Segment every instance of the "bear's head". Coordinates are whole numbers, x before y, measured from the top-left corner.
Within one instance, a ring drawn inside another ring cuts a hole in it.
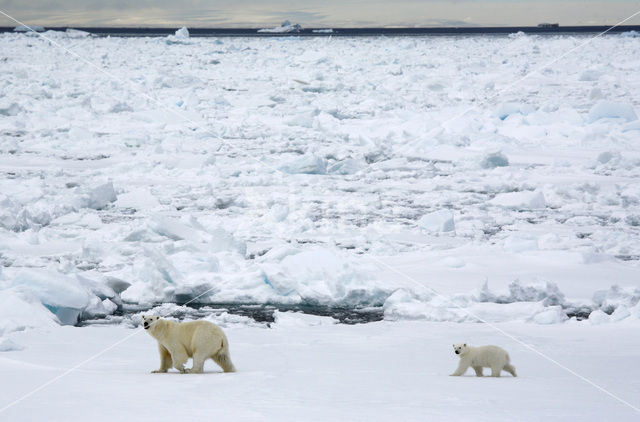
[[[147,330],[153,327],[156,322],[160,319],[158,316],[148,315],[142,315],[142,319],[143,327],[146,331]]]
[[[457,344],[453,344],[453,346],[455,354],[459,355],[463,355],[467,350],[467,346],[468,347],[466,343],[459,343]]]

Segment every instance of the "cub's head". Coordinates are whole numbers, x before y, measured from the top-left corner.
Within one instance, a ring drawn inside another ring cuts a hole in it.
[[[158,316],[148,315],[142,315],[142,321],[143,327],[146,331],[147,330],[153,327],[157,322],[160,318]]]
[[[456,344],[453,344],[453,346],[455,354],[460,355],[464,354],[467,350],[467,346],[468,347],[466,343],[460,343]]]

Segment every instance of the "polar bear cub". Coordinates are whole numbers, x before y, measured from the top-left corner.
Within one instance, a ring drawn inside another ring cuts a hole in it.
[[[458,367],[451,376],[462,376],[470,366],[471,366],[479,377],[483,376],[483,367],[487,367],[491,368],[491,377],[499,377],[502,370],[509,372],[515,377],[516,373],[515,367],[510,364],[510,359],[508,353],[503,349],[499,347],[490,345],[478,347],[470,347],[466,344],[454,344],[453,347],[456,354],[460,356],[460,361]]]
[[[180,323],[162,319],[157,316],[142,315],[143,328],[157,340],[161,363],[159,369],[151,372],[156,373],[165,373],[172,366],[182,373],[202,373],[205,360],[210,358],[215,362],[226,372],[235,372],[235,368],[230,358],[228,341],[223,331],[217,326],[211,322],[202,320]],[[185,369],[184,366],[189,357],[193,358],[193,365],[191,369]]]

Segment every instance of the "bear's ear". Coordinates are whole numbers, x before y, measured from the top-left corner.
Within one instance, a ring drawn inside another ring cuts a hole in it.
[[[465,342],[464,344],[465,348],[467,345]]]

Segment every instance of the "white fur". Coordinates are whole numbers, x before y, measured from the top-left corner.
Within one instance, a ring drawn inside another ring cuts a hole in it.
[[[143,327],[157,340],[161,361],[160,369],[151,372],[156,373],[164,373],[172,366],[182,373],[202,373],[205,360],[211,358],[226,372],[235,372],[235,368],[230,358],[228,341],[223,331],[213,323],[206,321],[195,321],[180,323],[161,319],[156,316],[148,316],[142,315]],[[184,366],[189,357],[193,358],[193,365],[191,369],[185,369]]]
[[[502,370],[509,372],[515,377],[516,375],[515,367],[510,364],[510,359],[508,353],[503,349],[497,346],[487,345],[489,346],[473,347],[464,344],[453,344],[454,352],[459,355],[460,359],[459,366],[451,376],[462,376],[470,366],[471,366],[479,377],[483,376],[482,367],[487,367],[491,368],[491,377],[499,377]]]

